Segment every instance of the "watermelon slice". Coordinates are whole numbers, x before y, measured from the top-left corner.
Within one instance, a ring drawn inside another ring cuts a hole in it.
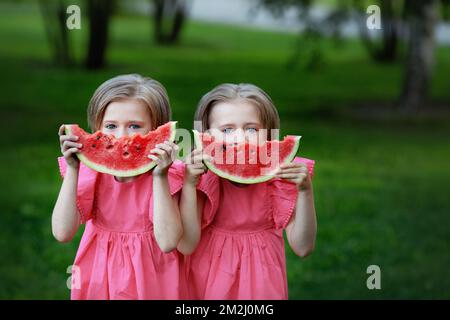
[[[157,165],[148,156],[156,144],[162,143],[167,140],[173,142],[176,134],[176,121],[172,121],[160,126],[156,129],[144,135],[138,134],[117,139],[112,135],[105,134],[100,131],[90,134],[86,132],[77,125],[66,125],[66,134],[78,136],[79,140],[77,142],[82,144],[80,151],[76,154],[82,163],[94,170],[120,177],[129,177],[138,175],[147,172]]]
[[[251,184],[263,182],[272,179],[281,164],[291,162],[297,153],[301,136],[286,136],[282,141],[274,140],[268,141],[261,145],[246,143],[234,144],[228,145],[222,142],[215,141],[214,137],[206,133],[201,133],[193,129],[196,148],[203,150],[203,153],[211,157],[211,161],[204,161],[205,165],[213,172],[219,176],[232,181],[245,184]]]

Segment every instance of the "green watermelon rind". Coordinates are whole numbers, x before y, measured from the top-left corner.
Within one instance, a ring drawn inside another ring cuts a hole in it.
[[[276,169],[271,173],[255,178],[241,178],[223,171],[214,166],[214,164],[209,161],[203,161],[207,168],[213,172],[217,175],[221,177],[238,183],[245,184],[254,184],[268,181],[274,178]],[[295,136],[291,135],[288,137],[292,137],[295,139],[295,143],[291,153],[282,161],[282,164],[290,163],[295,157],[298,151],[300,142],[301,136]],[[194,141],[196,148],[202,150],[203,146],[200,138],[200,134],[197,130],[193,130],[194,136]]]
[[[88,167],[98,172],[109,174],[119,177],[130,177],[139,175],[147,172],[154,168],[157,165],[155,161],[153,161],[148,164],[137,169],[129,170],[119,170],[111,169],[100,164],[92,162],[85,156],[81,153],[76,153],[77,156],[82,163]],[[177,121],[171,121],[170,124],[171,124],[170,128],[171,132],[169,139],[170,143],[174,141],[176,136],[176,129]],[[65,133],[68,135],[71,135],[70,125],[66,125]]]

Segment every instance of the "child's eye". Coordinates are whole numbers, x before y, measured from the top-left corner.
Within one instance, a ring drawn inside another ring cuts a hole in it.
[[[256,133],[258,131],[257,128],[246,128],[246,131],[250,133]]]
[[[222,132],[226,134],[233,132],[233,128],[226,128],[222,129]]]
[[[130,128],[133,129],[140,129],[141,127],[140,126],[136,124],[134,124],[130,125]]]
[[[107,129],[112,130],[116,128],[117,127],[113,124],[106,124],[105,127]]]

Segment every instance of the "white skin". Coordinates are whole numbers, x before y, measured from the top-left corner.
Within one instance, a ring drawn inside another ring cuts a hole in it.
[[[290,163],[281,165],[275,176],[295,183],[298,193],[295,211],[285,230],[287,235],[288,242],[294,252],[301,257],[307,257],[314,249],[317,230],[316,215],[314,205],[313,188],[307,167],[302,163]],[[257,107],[250,103],[243,100],[217,103],[212,109],[208,119],[209,127],[216,139],[221,138],[227,143],[238,143],[244,141],[255,141],[255,139],[260,143],[267,140],[267,135],[261,122]],[[184,254],[189,255],[194,251],[200,239],[201,233],[201,215],[205,200],[196,193],[196,185],[201,174],[205,172],[206,168],[202,162],[205,156],[196,148],[187,159],[186,164],[185,179],[180,200],[180,211],[184,232],[177,249]],[[243,187],[247,185],[238,185]]]
[[[167,141],[156,146],[148,157],[157,162],[157,166],[152,170],[153,182],[154,210],[153,215],[155,239],[163,252],[170,252],[176,247],[182,234],[182,228],[178,203],[178,198],[170,195],[168,183],[168,170],[172,163],[178,148],[174,143]],[[65,135],[65,127],[63,124],[59,129],[61,151],[67,163],[67,170],[52,215],[52,229],[54,237],[61,242],[68,242],[73,238],[79,227],[81,219],[76,206],[76,196],[79,166],[79,160],[75,155],[82,146],[77,141],[79,137]],[[143,135],[154,129],[151,125],[152,121],[148,106],[138,99],[119,99],[110,103],[106,109],[99,129],[104,133],[113,135],[118,138],[139,133]],[[118,182],[126,183],[138,178],[134,177],[114,177]]]

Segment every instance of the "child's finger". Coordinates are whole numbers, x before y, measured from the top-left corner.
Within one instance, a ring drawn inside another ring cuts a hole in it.
[[[300,170],[302,173],[309,174],[309,169],[305,166],[306,167],[301,167]]]
[[[171,148],[172,149],[178,148],[178,145],[175,143],[167,140],[162,143],[162,144],[167,146]]]
[[[201,161],[211,161],[212,159],[212,157],[208,155],[203,153],[204,152],[200,150],[195,156],[194,156],[196,160]]]
[[[63,156],[66,158],[68,158],[68,157],[73,155],[74,154],[79,152],[79,149],[77,148],[70,148],[63,152]]]
[[[177,157],[177,151],[176,149],[172,149],[172,151],[169,156],[172,161],[174,161]]]
[[[204,161],[208,161],[210,162],[214,159],[210,156],[205,154],[202,154],[202,160]]]
[[[205,168],[205,165],[202,163],[197,163],[193,164],[190,164],[189,167],[195,169],[201,168]]]
[[[172,159],[171,157],[166,151],[162,150],[157,150],[153,153],[157,153],[156,157],[159,159],[159,162],[166,162]]]
[[[190,153],[192,154],[188,154],[186,158],[186,163],[189,164],[193,164],[201,162],[200,160],[199,162],[199,154]]]
[[[81,148],[82,146],[82,144],[67,140],[63,142],[63,150],[68,150],[70,148]]]
[[[177,151],[179,150],[179,146],[175,143],[170,141],[166,141],[165,144],[169,146],[174,150],[178,150]]]
[[[60,135],[59,138],[60,143],[62,144],[64,141],[69,140],[67,135]]]
[[[157,163],[159,162],[159,158],[155,156],[150,154],[149,156],[148,154],[148,158],[149,158]]]
[[[307,173],[301,169],[303,168],[288,168],[286,169],[282,169],[278,172],[281,173]]]
[[[305,166],[307,166],[303,163],[296,163],[292,162],[290,163],[284,163],[280,165],[280,168],[284,169],[285,168],[297,168]]]
[[[302,178],[306,177],[302,174],[285,173],[280,173],[282,174],[277,174],[276,177],[287,179],[294,179]]]
[[[59,136],[64,135],[65,131],[65,125],[63,125],[65,124],[61,125],[58,131],[58,134]]]
[[[157,144],[156,147],[157,148],[164,150],[167,154],[170,154],[172,151],[172,147],[166,144],[162,143],[163,144]]]
[[[201,163],[201,162],[210,160],[210,157],[206,156],[202,154],[198,154],[193,157],[193,163]]]
[[[157,154],[163,156],[163,155],[167,155],[167,152],[164,150],[159,148],[155,148],[150,151],[150,152],[154,154]]]
[[[71,135],[61,135],[60,138],[59,137],[61,143],[62,143],[67,140],[70,141],[77,141],[79,138],[77,136]]]

